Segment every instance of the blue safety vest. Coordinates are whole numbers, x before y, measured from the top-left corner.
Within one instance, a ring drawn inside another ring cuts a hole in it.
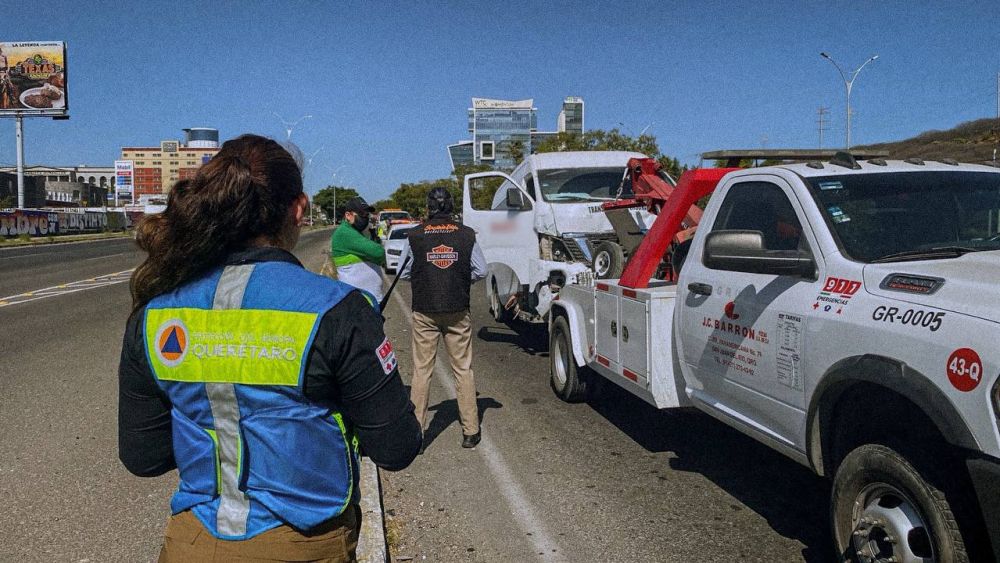
[[[246,539],[285,523],[303,531],[341,514],[354,499],[359,477],[356,437],[337,411],[321,407],[304,398],[302,387],[307,360],[317,328],[325,313],[342,300],[353,288],[309,272],[295,264],[273,261],[225,267],[152,300],[145,309],[144,330],[147,356],[154,375],[171,402],[173,448],[181,482],[170,504],[174,514],[190,509],[215,537],[230,540]]]

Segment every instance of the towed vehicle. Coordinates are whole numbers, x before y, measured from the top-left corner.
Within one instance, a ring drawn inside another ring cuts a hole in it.
[[[684,173],[671,197],[659,203],[659,216],[617,280],[596,280],[564,286],[550,308],[549,323],[552,389],[565,401],[579,401],[609,381],[661,409],[693,406],[832,480],[830,515],[837,560],[865,562],[985,561],[1000,558],[1000,299],[1000,169],[952,162],[859,160],[846,153],[827,161],[733,170],[701,169]],[[673,252],[684,213],[696,200],[715,191],[684,254]],[[664,258],[670,259],[676,281],[658,278]],[[631,173],[642,174],[644,168],[635,162]]]
[[[602,204],[632,197],[631,182],[625,168],[631,158],[646,158],[640,153],[617,151],[588,151],[531,154],[510,174],[494,171],[466,175],[463,188],[463,223],[475,230],[488,264],[488,272],[484,285],[494,318],[501,321],[518,320],[540,324],[546,320],[551,302],[564,285],[593,277],[618,277],[629,250],[636,245],[654,218],[644,208],[624,211],[631,228],[626,241],[618,235]],[[490,180],[501,182],[488,203],[476,208],[476,192],[486,186]],[[664,174],[665,181],[674,181]]]

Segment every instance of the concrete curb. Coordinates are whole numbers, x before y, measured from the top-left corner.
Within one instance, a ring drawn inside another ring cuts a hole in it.
[[[360,483],[361,495],[360,506],[362,514],[362,524],[357,551],[357,558],[360,563],[386,563],[388,560],[384,518],[382,503],[382,495],[378,470],[374,463],[367,457],[363,457],[361,462]]]

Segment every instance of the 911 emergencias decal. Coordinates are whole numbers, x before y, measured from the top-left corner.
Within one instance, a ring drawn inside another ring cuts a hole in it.
[[[824,312],[834,312],[841,315],[844,306],[848,305],[850,300],[863,284],[859,281],[834,277],[828,277],[824,285],[823,289],[816,298],[813,306],[813,310],[821,310]]]

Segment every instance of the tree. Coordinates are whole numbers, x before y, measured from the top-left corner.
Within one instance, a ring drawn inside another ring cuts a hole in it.
[[[489,165],[459,165],[453,172],[451,177],[407,183],[402,183],[388,198],[377,203],[376,207],[381,209],[389,207],[399,208],[409,212],[413,217],[420,217],[424,215],[426,210],[426,197],[431,189],[437,187],[446,187],[453,196],[456,212],[460,211],[462,204],[462,188],[465,176],[472,173],[493,170]]]
[[[681,165],[678,159],[662,154],[658,146],[655,136],[647,134],[632,137],[623,133],[616,128],[607,131],[598,129],[585,132],[581,134],[561,132],[538,144],[535,148],[536,153],[575,151],[621,151],[638,152],[656,159],[667,172],[676,179],[688,167]]]
[[[581,134],[561,132],[552,137],[548,138],[535,147],[536,153],[575,151],[603,151],[607,150],[639,152],[655,158],[662,156],[654,135],[644,134],[637,137],[632,137],[622,133],[616,128],[607,131],[598,129],[585,132]]]
[[[515,140],[510,142],[507,149],[508,155],[515,162],[515,167],[523,161],[525,154],[525,146],[523,142],[519,140]]]
[[[337,186],[327,186],[314,195],[313,202],[320,207],[327,216],[329,220],[334,221],[343,215],[344,206],[349,199],[359,196],[358,192],[352,188]],[[336,209],[334,209],[334,202],[336,202]]]

